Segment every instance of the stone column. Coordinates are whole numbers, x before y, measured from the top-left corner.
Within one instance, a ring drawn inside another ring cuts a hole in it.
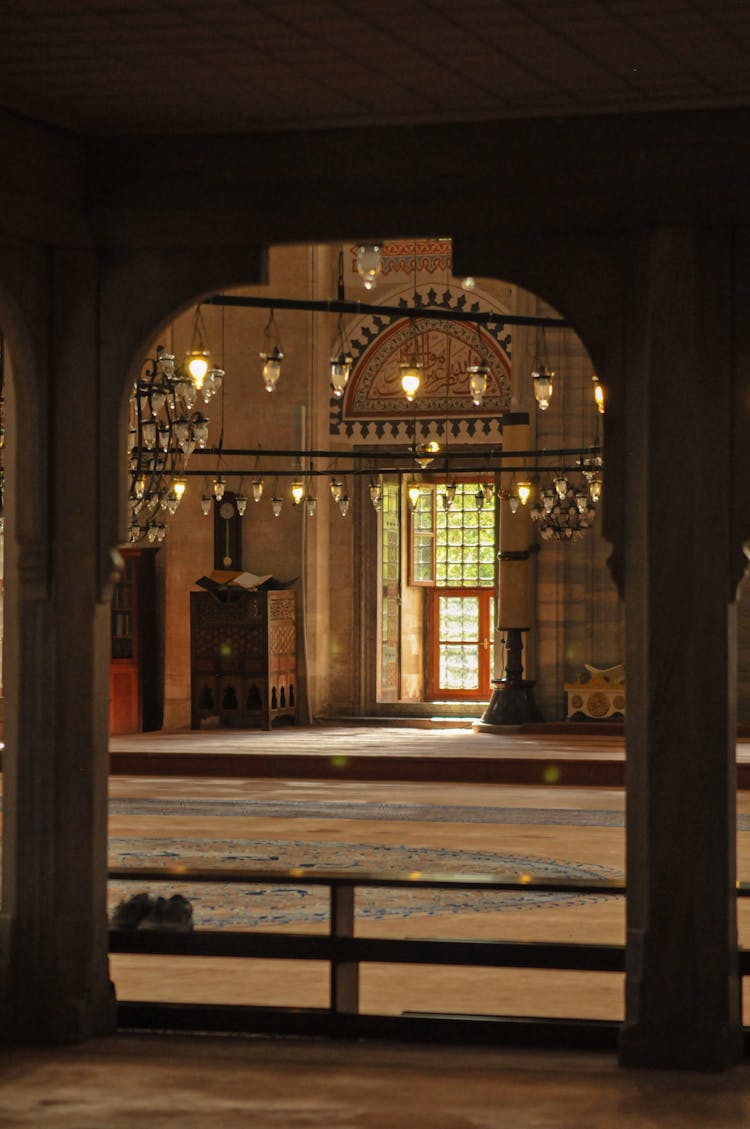
[[[5,800],[3,920],[0,971],[0,1009],[3,1037],[14,1042],[52,1043],[78,1040],[114,1029],[116,1004],[108,973],[106,893],[107,747],[107,688],[109,653],[109,608],[98,596],[97,510],[100,490],[115,490],[115,482],[101,480],[97,458],[98,344],[96,257],[85,252],[51,252],[43,293],[49,296],[49,316],[36,325],[38,372],[14,366],[14,382],[32,381],[37,389],[37,418],[19,409],[12,464],[8,472],[11,507],[8,524],[9,602],[8,738],[4,758]],[[19,478],[24,449],[38,453],[37,469]],[[38,516],[32,537],[24,513],[30,509]]]
[[[480,721],[474,727],[479,731],[492,731],[499,727],[541,720],[535,704],[533,690],[534,682],[524,677],[523,654],[523,641],[531,626],[530,576],[529,549],[531,538],[531,525],[528,507],[519,504],[517,511],[512,513],[508,496],[515,478],[511,472],[501,471],[498,498],[499,517],[498,532],[498,566],[496,576],[496,600],[497,610],[495,658],[496,667],[491,700]],[[503,452],[510,454],[509,465],[526,465],[525,458],[513,459],[512,452],[530,450],[531,432],[528,413],[514,413],[503,420]]]
[[[673,227],[653,230],[632,243],[625,317],[624,367],[613,387],[612,423],[621,463],[605,465],[605,479],[623,474],[624,517],[622,554],[627,628],[627,964],[626,1015],[620,1050],[622,1064],[695,1069],[721,1068],[742,1055],[735,888],[735,748],[733,602],[741,546],[732,537],[731,488],[733,460],[747,457],[747,448],[732,447],[733,351],[733,247],[728,230]]]

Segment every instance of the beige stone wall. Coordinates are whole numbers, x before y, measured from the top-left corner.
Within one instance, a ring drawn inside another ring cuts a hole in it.
[[[536,697],[541,713],[548,722],[565,718],[564,682],[575,678],[586,662],[604,667],[623,661],[625,653],[624,610],[607,567],[610,548],[601,535],[601,512],[606,503],[606,469],[603,494],[594,526],[579,542],[540,541],[536,527],[532,522],[532,537],[539,550],[533,563],[533,606],[534,628],[527,642],[526,673],[537,680]],[[572,330],[559,331],[517,330],[514,341],[514,390],[519,408],[529,410],[535,447],[543,449],[581,446],[594,443],[599,427],[592,391],[593,365],[581,341]],[[530,374],[538,358],[556,373],[552,399],[546,413],[535,407]],[[558,314],[540,298],[521,291],[518,298],[519,312],[537,315]]]
[[[269,312],[258,309],[219,308],[202,307],[211,353],[226,371],[223,413],[223,448],[295,449],[326,444],[325,421],[327,390],[315,376],[326,369],[330,340],[323,318],[301,313],[276,313],[275,319],[285,357],[278,389],[269,394],[262,385],[259,356]],[[289,501],[289,478],[278,478],[278,491],[286,499],[280,515],[274,518],[269,501],[274,492],[274,478],[266,476],[263,499],[257,505],[250,500],[242,526],[243,569],[258,574],[269,573],[285,581],[295,578],[299,604],[298,642],[303,717],[309,701],[313,713],[328,707],[328,675],[336,668],[335,654],[346,653],[346,630],[339,622],[333,635],[329,629],[329,558],[333,550],[342,561],[341,576],[351,577],[351,522],[346,526],[339,514],[336,528],[328,502],[326,479],[315,479],[312,488],[319,500],[316,518],[308,518],[304,507],[292,507]],[[213,568],[213,517],[201,514],[202,480],[192,478],[180,509],[171,521],[167,538],[165,727],[189,725],[190,661],[189,638],[189,592],[196,579]],[[331,294],[331,257],[324,248],[279,247],[271,251],[268,284],[241,291],[248,294],[280,294],[292,298],[308,298]],[[174,324],[174,351],[179,361],[190,344],[191,310]],[[217,445],[221,431],[221,400],[219,396],[201,409],[210,417],[210,444]],[[240,479],[231,471],[247,467],[248,459],[225,457],[222,469],[230,489],[237,489]],[[329,521],[339,537],[334,549],[329,544]],[[292,469],[291,460],[275,460],[276,469]],[[337,604],[351,615],[351,598]],[[191,469],[201,467],[200,455],[192,456]],[[349,686],[339,695],[346,700]],[[342,660],[351,666],[351,654]]]
[[[750,722],[750,567],[738,589],[737,604],[737,711],[738,719],[746,723]]]
[[[271,479],[261,504],[250,503],[243,524],[243,565],[248,571],[298,579],[301,712],[304,719],[360,710],[361,646],[376,649],[376,627],[358,622],[366,603],[356,591],[363,515],[357,512],[355,482],[346,481],[353,506],[345,519],[331,503],[327,476],[310,480],[319,505],[315,519],[286,502],[279,518],[271,516]],[[204,317],[213,354],[225,369],[224,447],[347,449],[355,441],[329,435],[327,365],[336,328],[336,316],[282,311],[275,316],[286,356],[279,385],[272,395],[262,387],[258,355],[268,314],[265,310],[225,309],[204,306]],[[592,532],[576,544],[544,543],[532,563],[534,626],[525,653],[527,675],[537,678],[537,700],[547,721],[564,717],[563,682],[575,678],[585,662],[607,667],[625,658],[624,614],[606,565],[609,550],[598,519]],[[189,636],[189,593],[197,577],[211,570],[213,559],[212,520],[200,512],[201,480],[191,479],[182,507],[171,521],[163,553],[166,558],[165,727],[189,725],[190,663]],[[530,377],[538,345],[534,331],[513,330],[513,410],[529,410],[537,446],[576,445],[593,441],[597,419],[591,393],[591,362],[573,333],[546,332],[547,363],[559,373],[550,409],[544,415],[534,408]],[[338,246],[272,248],[267,284],[245,292],[303,298],[327,298],[335,294]],[[424,692],[422,592],[403,587],[402,699],[417,702]],[[738,627],[738,716],[750,719],[750,580],[740,588]],[[549,312],[542,301],[510,284],[479,279],[478,286],[508,308],[521,313]],[[191,310],[160,336],[181,357],[189,344]],[[211,419],[211,443],[219,441],[221,407],[214,399],[204,409]],[[398,287],[382,283],[371,297],[360,289],[363,300],[385,301]],[[226,458],[225,473],[239,462]],[[347,293],[352,293],[353,279],[347,278]],[[279,479],[284,492],[290,480]]]

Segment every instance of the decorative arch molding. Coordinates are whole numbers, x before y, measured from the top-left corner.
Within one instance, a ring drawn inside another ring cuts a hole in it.
[[[374,444],[385,438],[402,441],[412,438],[416,429],[423,435],[448,432],[451,438],[467,442],[500,440],[500,419],[511,407],[511,334],[501,322],[482,327],[480,334],[477,323],[375,314],[354,320],[345,327],[355,364],[343,399],[330,401],[329,434]],[[461,287],[449,285],[388,293],[388,305],[473,312],[509,313],[486,293],[474,290],[469,296]],[[415,353],[424,365],[422,384],[414,406],[407,403],[399,381],[399,364],[407,360]],[[484,360],[489,367],[488,386],[481,407],[474,407],[469,390],[468,367]]]
[[[136,377],[147,350],[162,328],[188,308],[217,291],[267,281],[267,247],[255,244],[247,246],[165,247],[108,250],[100,255],[100,369],[102,376],[99,423],[100,465],[104,487],[100,492],[99,586],[101,599],[107,599],[117,569],[113,567],[113,551],[126,540],[124,528],[126,512],[126,451],[121,437],[125,434],[131,381]]]
[[[4,242],[0,248],[0,331],[3,335],[6,431],[10,437],[4,455],[12,457],[12,464],[6,463],[5,493],[14,516],[13,525],[25,567],[19,571],[19,598],[37,600],[44,599],[48,595],[50,562],[48,535],[48,418],[44,390],[49,328],[49,309],[38,297],[49,292],[49,263],[41,251]],[[18,483],[23,483],[23,506],[14,505],[11,499],[18,495]]]
[[[606,500],[602,520],[602,535],[613,547],[607,564],[620,596],[624,597],[624,558],[626,534],[626,471],[625,394],[627,375],[625,339],[629,329],[623,314],[627,307],[629,279],[629,239],[618,232],[576,238],[567,235],[543,236],[533,234],[454,238],[453,251],[455,272],[508,279],[549,302],[580,337],[607,392],[607,411],[603,419],[603,437],[606,471]]]

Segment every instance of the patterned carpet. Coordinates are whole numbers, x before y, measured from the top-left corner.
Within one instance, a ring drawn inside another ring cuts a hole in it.
[[[347,821],[477,824],[510,824],[621,827],[622,814],[611,810],[536,809],[395,803],[141,798],[112,800],[111,814],[123,817],[154,816],[163,831],[171,816],[243,819],[249,821],[278,817],[284,823],[277,838],[218,838],[193,835],[110,837],[110,862],[117,866],[177,865],[287,871],[293,868],[394,874],[417,869],[425,873],[482,874],[512,877],[524,872],[547,877],[594,879],[623,877],[613,868],[530,854],[457,849],[453,847],[384,844],[346,835]],[[320,924],[328,921],[327,890],[295,883],[248,886],[160,885],[149,893],[182,893],[192,902],[196,928],[266,928]],[[603,895],[570,895],[529,891],[504,893],[463,891],[361,890],[356,895],[357,915],[361,921],[472,913],[513,912],[602,901]],[[289,835],[290,819],[334,819],[345,834],[334,841]],[[141,888],[129,883],[111,882],[110,907]]]

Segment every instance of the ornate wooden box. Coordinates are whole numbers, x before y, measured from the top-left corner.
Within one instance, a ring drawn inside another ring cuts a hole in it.
[[[295,721],[297,693],[296,674],[296,600],[294,590],[248,591],[240,589],[229,589],[218,595],[211,592],[191,592],[190,597],[191,619],[191,726],[196,730],[208,719],[219,726],[270,728],[276,720]]]
[[[567,709],[566,720],[622,720],[625,715],[626,704],[625,669],[623,664],[619,664],[614,667],[602,669],[586,664],[584,673],[575,682],[565,683],[564,688],[567,698]]]

